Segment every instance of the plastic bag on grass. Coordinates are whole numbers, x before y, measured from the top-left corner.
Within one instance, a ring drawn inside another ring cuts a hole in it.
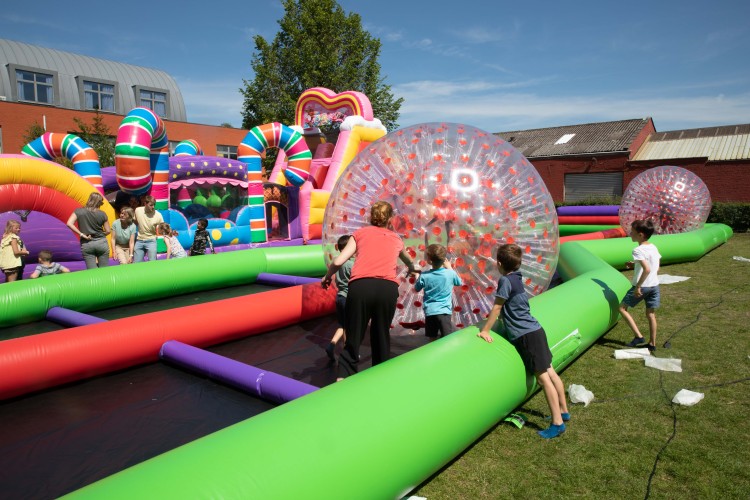
[[[685,406],[691,406],[696,404],[701,401],[704,397],[703,393],[694,392],[686,389],[682,389],[673,398],[672,402],[678,404]]]
[[[652,356],[648,348],[630,348],[628,349],[618,349],[614,351],[614,358],[619,360],[624,359],[640,359],[645,357]]]
[[[571,384],[568,389],[569,398],[572,403],[584,403],[585,407],[594,399],[594,395],[592,391],[587,390],[584,386],[575,384]]]
[[[651,356],[644,358],[645,366],[665,371],[678,372],[682,372],[681,363],[681,359],[667,358],[659,358]]]
[[[689,277],[681,276],[674,276],[667,274],[658,274],[658,280],[660,285],[665,284],[671,284],[681,282],[690,279]]]

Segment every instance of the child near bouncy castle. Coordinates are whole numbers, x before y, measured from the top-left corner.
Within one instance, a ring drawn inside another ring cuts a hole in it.
[[[29,254],[29,251],[25,249],[22,239],[20,238],[21,226],[20,222],[14,219],[11,219],[7,221],[4,233],[0,242],[0,268],[3,272],[7,282],[12,282],[22,278],[24,263],[23,258]]]
[[[200,218],[196,224],[197,228],[194,237],[194,241],[189,251],[189,255],[193,256],[200,255],[204,255],[206,250],[206,246],[210,247],[212,253],[216,254],[210,236],[207,230],[208,220],[204,218]]]
[[[453,303],[452,299],[454,286],[459,286],[463,284],[460,278],[453,269],[446,257],[447,252],[445,246],[438,244],[430,244],[426,250],[426,260],[431,264],[431,269],[421,272],[420,276],[415,283],[415,291],[424,290],[423,299],[423,308],[425,316],[425,335],[431,340],[435,340],[438,336],[443,337],[455,331],[452,321]]]
[[[41,277],[50,276],[55,274],[70,273],[69,269],[62,265],[53,261],[53,255],[51,251],[47,250],[41,250],[38,255],[38,262],[39,262],[34,271],[30,276],[30,278],[35,279]]]
[[[166,259],[175,258],[182,258],[187,257],[187,254],[177,238],[178,232],[171,229],[170,225],[167,223],[161,223],[159,226],[159,232],[162,236],[165,242],[167,248]]]
[[[656,246],[649,241],[655,230],[651,220],[634,220],[631,225],[630,238],[639,245],[632,252],[633,261],[626,263],[626,268],[635,268],[631,286],[620,305],[619,312],[635,335],[635,337],[627,344],[632,347],[643,344],[645,340],[633,318],[628,311],[628,307],[634,307],[643,300],[645,303],[647,320],[649,324],[650,338],[647,347],[651,352],[656,350],[656,342],[657,324],[655,311],[660,305],[660,295],[659,282],[657,274],[659,269],[661,256]]]
[[[335,275],[335,281],[337,289],[336,302],[336,314],[339,325],[325,350],[331,361],[335,359],[334,354],[337,343],[343,337],[346,341],[345,332],[345,323],[346,317],[345,312],[349,281],[354,260],[350,257],[338,270]],[[343,250],[352,235],[343,235],[337,240],[336,249],[339,253]]]
[[[487,342],[494,342],[489,332],[502,313],[503,322],[508,339],[520,355],[527,372],[533,373],[546,398],[552,417],[552,422],[549,428],[537,432],[541,437],[547,439],[555,438],[566,431],[565,421],[571,419],[568,412],[563,382],[552,366],[552,356],[544,329],[531,314],[528,298],[524,288],[521,273],[518,271],[522,262],[523,250],[516,244],[504,244],[499,247],[497,253],[497,263],[501,276],[498,283],[494,304],[487,320],[478,335]]]

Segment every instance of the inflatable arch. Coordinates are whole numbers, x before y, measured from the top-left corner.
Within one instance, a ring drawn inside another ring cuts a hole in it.
[[[169,152],[166,128],[161,118],[149,109],[139,107],[130,111],[123,120],[118,130],[115,148],[115,161],[117,181],[122,191],[134,195],[151,194],[156,200],[155,208],[161,210],[167,209],[169,205],[168,194]]]
[[[322,144],[317,146],[311,163],[309,180],[300,187],[298,200],[299,208],[299,223],[303,240],[307,241],[321,238],[323,218],[330,194],[338,178],[358,153],[370,143],[385,135],[387,131],[378,119],[373,117],[371,104],[367,96],[359,92],[348,91],[337,94],[327,88],[318,87],[307,90],[301,94],[296,107],[295,124],[303,128],[310,123],[316,113],[336,112],[345,116],[338,132],[338,136],[333,144]],[[269,181],[282,186],[288,185],[284,171],[287,161],[285,154],[280,151]],[[309,127],[304,136],[309,139],[311,134],[318,137],[319,132]]]
[[[173,156],[203,156],[203,151],[201,147],[197,141],[189,139],[179,143],[175,148]]]
[[[238,160],[247,164],[248,180],[248,203],[250,211],[251,242],[263,242],[267,240],[267,232],[264,202],[262,171],[262,155],[268,147],[277,147],[284,152],[284,157],[288,159],[283,170],[287,181],[296,186],[300,186],[308,180],[312,155],[302,135],[298,131],[277,122],[257,126],[250,130],[238,147]]]
[[[92,192],[97,192],[94,186],[72,171],[56,163],[47,160],[20,155],[0,155],[0,213],[13,210],[30,210],[42,212],[54,217],[65,224],[74,210],[84,206]],[[106,200],[101,208],[106,214],[110,222],[114,222],[115,216],[112,206]]]
[[[48,132],[23,147],[22,152],[23,155],[49,160],[53,160],[60,157],[66,157],[72,162],[74,171],[80,176],[92,184],[100,193],[104,194],[101,169],[98,155],[95,150],[79,137],[73,134],[48,133]]]

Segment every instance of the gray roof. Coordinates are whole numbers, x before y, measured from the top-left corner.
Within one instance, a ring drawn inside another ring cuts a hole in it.
[[[55,87],[55,106],[63,108],[80,110],[84,109],[79,84],[76,78],[115,84],[115,112],[124,115],[137,106],[136,91],[140,88],[167,93],[167,119],[186,122],[187,119],[183,97],[174,79],[164,71],[85,56],[4,39],[0,39],[0,98],[4,97],[8,101],[17,100],[17,92],[12,83],[15,78],[15,73],[11,74],[12,68],[16,67],[29,70],[39,70],[51,72],[56,78]]]
[[[519,131],[501,132],[496,134],[513,145],[517,149],[527,158],[576,155],[600,153],[629,152],[631,144],[637,136],[650,122],[651,118],[615,121],[565,126]]]
[[[710,161],[750,160],[750,124],[737,125],[691,129],[662,132],[651,134],[635,155],[632,161],[641,161],[664,160],[680,158],[706,158]]]

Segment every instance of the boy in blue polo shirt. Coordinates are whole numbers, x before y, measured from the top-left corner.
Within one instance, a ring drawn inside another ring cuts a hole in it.
[[[477,336],[490,343],[494,341],[489,332],[501,313],[508,339],[520,355],[527,371],[533,373],[544,393],[552,415],[552,422],[549,428],[538,432],[541,437],[550,439],[561,435],[566,429],[564,422],[570,419],[568,411],[563,383],[551,364],[552,356],[544,329],[531,314],[527,295],[524,288],[521,274],[518,270],[522,262],[523,250],[516,244],[504,244],[499,247],[497,253],[497,263],[501,276],[499,280],[494,304],[487,321]]]
[[[421,273],[415,284],[415,291],[424,290],[423,303],[425,318],[425,335],[432,340],[439,336],[446,336],[455,330],[452,321],[452,301],[453,287],[462,285],[461,279],[452,268],[450,263],[446,258],[446,248],[438,244],[430,244],[426,250],[426,258],[433,268]]]

